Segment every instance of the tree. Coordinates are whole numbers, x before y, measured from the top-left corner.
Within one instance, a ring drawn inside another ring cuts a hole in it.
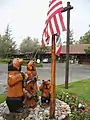
[[[37,54],[39,59],[40,52],[41,53],[45,53],[44,52],[50,51],[50,46],[44,46],[40,45],[39,40],[36,38],[30,39],[32,38],[28,36],[27,38],[23,39],[21,44],[20,45],[20,52],[25,53],[29,53],[32,55],[29,57],[33,58],[31,57],[36,58]]]
[[[90,44],[90,30],[83,35],[85,36],[81,36],[79,40],[79,44]]]
[[[89,48],[85,49],[86,54],[90,54],[90,47],[87,47]]]
[[[40,50],[41,53],[50,52],[51,48],[51,46],[42,46],[41,45]]]
[[[75,42],[73,36],[74,32],[73,34],[73,30],[71,30],[70,33],[69,37],[70,39],[69,44],[73,44]]]
[[[13,53],[16,51],[16,41],[13,41],[13,37],[12,39],[11,34],[12,36],[11,31],[10,29],[8,24],[5,32],[5,35],[4,35],[9,47],[8,52],[12,54]]]
[[[39,39],[34,38],[32,41],[31,37],[28,36],[27,38],[23,39],[21,44],[20,45],[20,51],[23,53],[30,52],[34,54],[39,48],[40,46],[38,40]]]
[[[70,32],[69,39],[70,37],[69,42],[69,44],[76,44],[76,40],[75,42],[73,35],[74,33],[72,29]],[[62,42],[65,43],[66,43],[66,41]]]
[[[14,39],[12,38],[11,37],[11,29],[10,31],[9,26],[8,24],[4,35],[0,36],[0,57],[4,57],[8,54],[10,54],[11,55],[14,51],[15,53],[16,46],[16,42],[12,40]]]

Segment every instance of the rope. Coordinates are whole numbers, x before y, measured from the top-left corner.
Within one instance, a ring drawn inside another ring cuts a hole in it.
[[[35,60],[37,54],[40,48],[38,48],[33,58]]]

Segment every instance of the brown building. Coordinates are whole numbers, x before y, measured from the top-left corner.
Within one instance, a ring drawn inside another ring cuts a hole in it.
[[[78,62],[82,64],[83,63],[90,63],[90,55],[87,55],[85,52],[85,48],[86,50],[89,46],[90,48],[90,44],[72,44],[74,45],[70,45],[69,50],[70,60],[78,60]],[[50,63],[51,61],[51,50],[50,52],[42,53],[37,53],[36,58],[36,59],[39,58],[41,59],[41,61],[46,58],[50,59],[49,60]],[[63,44],[62,49],[60,56],[55,58],[58,60],[58,58],[60,58],[59,62],[64,62],[66,59],[66,45],[64,45]],[[22,53],[17,53],[19,54],[13,54],[13,57],[18,57],[26,59],[28,59],[32,58],[32,53],[24,53],[26,54]]]
[[[78,60],[79,63],[85,63],[90,62],[90,55],[87,55],[85,52],[85,48],[86,50],[89,46],[90,48],[90,44],[72,44],[74,45],[70,45],[69,48],[69,53],[71,61],[72,60],[76,60],[74,59]],[[60,62],[64,62],[66,59],[66,45],[64,45],[63,44],[61,53],[59,57],[60,57]],[[48,53],[44,53],[43,55],[40,55],[44,58],[48,58],[46,57],[51,58],[51,52],[46,52]],[[57,56],[57,58],[58,58],[58,57]]]

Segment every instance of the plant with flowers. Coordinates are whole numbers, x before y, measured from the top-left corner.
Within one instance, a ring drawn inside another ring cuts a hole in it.
[[[69,115],[70,119],[71,120],[90,120],[90,112],[86,103],[81,99],[75,95],[70,94],[66,92],[62,92],[62,93],[57,94],[59,93],[56,94],[57,98],[65,102],[70,106],[71,110],[71,114]]]

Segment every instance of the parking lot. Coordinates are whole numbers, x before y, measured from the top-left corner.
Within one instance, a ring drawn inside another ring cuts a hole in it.
[[[69,75],[69,82],[77,81],[85,78],[90,78],[90,66],[86,65],[70,64]],[[51,64],[47,63],[42,65],[44,66],[40,68],[37,68],[38,75],[41,81],[42,80],[46,80],[51,78]],[[56,66],[56,82],[57,86],[59,84],[63,84],[65,79],[65,63],[57,63]],[[6,64],[0,64],[0,92],[3,91],[3,85],[7,84],[7,73],[8,69]],[[25,73],[26,68],[24,65],[22,68],[22,72],[23,70]]]

